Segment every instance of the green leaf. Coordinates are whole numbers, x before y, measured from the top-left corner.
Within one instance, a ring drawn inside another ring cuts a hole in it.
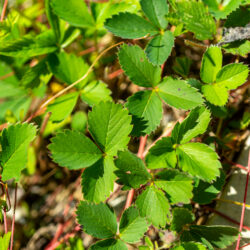
[[[44,32],[34,38],[33,36],[29,35],[24,36],[15,40],[6,41],[0,45],[0,55],[3,55],[13,57],[19,57],[28,58],[40,55],[47,54],[54,52],[58,49],[56,45],[55,38],[53,33],[50,29],[49,31]]]
[[[195,217],[188,209],[184,208],[179,208],[177,207],[173,209],[172,216],[173,217],[171,223],[170,229],[179,233],[183,228],[185,225],[190,224],[194,221]]]
[[[186,231],[185,231],[183,235],[181,236],[181,240],[186,241],[190,241],[190,236],[196,241],[203,243],[205,245],[209,246],[209,244],[213,246],[214,247],[219,249],[223,249],[229,246],[238,239],[238,233],[239,235],[238,229],[232,227],[226,226],[200,226],[192,225],[189,230],[187,236]],[[208,245],[207,242],[209,243]]]
[[[239,55],[245,57],[250,53],[250,41],[248,40],[244,40],[240,41],[237,41],[222,45],[222,48],[228,53],[230,53],[234,55]]]
[[[7,128],[3,130],[0,140],[2,150],[0,153],[0,164],[2,168],[2,180],[5,181],[14,178],[18,181],[20,177],[22,170],[26,167],[27,161],[28,149],[29,145],[36,136],[36,128],[34,125],[26,123],[19,123],[14,125],[11,125]]]
[[[117,231],[117,226],[116,217],[115,215],[107,205],[102,203],[98,204],[89,203],[85,201],[81,201],[77,209],[77,219],[79,224],[83,226],[83,230],[94,237],[104,239],[102,238],[107,238],[111,237],[115,235]]]
[[[119,228],[120,236],[121,240],[122,240],[129,243],[134,243],[139,242],[148,228],[148,224],[147,223],[146,218],[141,217],[137,208],[133,207],[129,207],[131,208],[126,209],[123,214],[120,223]]]
[[[191,199],[195,202],[201,204],[208,204],[212,202],[218,195],[222,189],[223,186],[225,182],[225,175],[221,170],[221,174],[213,183],[209,183],[199,180],[196,181],[196,184],[193,191],[194,197]]]
[[[181,124],[177,123],[174,128],[172,132],[172,137],[176,144],[183,144],[189,141],[193,138],[197,136],[206,132],[209,123],[211,118],[210,117],[210,111],[203,106],[201,106],[194,109],[193,109]]]
[[[208,146],[204,144],[198,143],[189,143],[178,146],[176,150],[179,165],[182,169],[190,174],[199,178],[206,181],[210,182],[216,179],[220,174],[219,169],[222,167],[220,161],[218,160],[218,156],[214,150]]]
[[[203,3],[199,1],[200,2],[198,2],[194,0],[186,1],[183,0],[176,3],[177,10],[177,14],[179,18],[185,25],[188,30],[194,33],[195,37],[200,40],[212,39],[216,32],[216,27],[215,22],[212,17],[208,12]]]
[[[192,60],[190,58],[186,57],[176,57],[176,60],[173,67],[173,70],[178,74],[185,78],[187,78],[189,74],[191,65],[192,64]],[[190,80],[189,78],[188,80]]]
[[[122,241],[118,239],[116,239],[110,238],[112,239],[108,239],[100,241],[99,241],[96,243],[92,245],[91,244],[90,250],[128,250],[128,249],[125,243]]]
[[[250,9],[249,4],[248,6],[242,7],[239,8],[234,11],[229,15],[225,21],[224,27],[230,28],[231,27],[244,27],[249,23]]]
[[[190,203],[190,199],[193,197],[192,190],[193,190],[192,179],[185,174],[180,172],[176,170],[165,170],[157,174],[157,178],[160,178],[155,181],[155,185],[159,188],[163,190],[167,193],[167,196],[171,204],[184,203]]]
[[[111,91],[110,90],[104,82],[100,81],[93,81],[88,84],[84,86],[81,90],[81,97],[82,101],[87,103],[88,105],[92,106],[97,104],[101,101],[110,101],[113,99],[109,96],[111,95]]]
[[[149,169],[166,168],[175,168],[177,161],[176,155],[174,150],[172,141],[170,137],[165,137],[167,138],[163,138],[160,140],[151,148],[146,156],[146,162],[147,166]]]
[[[229,96],[228,90],[223,86],[219,86],[216,82],[216,84],[208,85],[203,85],[202,88],[202,92],[208,101],[212,104],[218,106],[222,106],[226,104]]]
[[[84,1],[74,0],[51,0],[51,5],[55,14],[59,16],[62,19],[66,21],[70,24],[77,27],[86,28],[93,27],[94,23],[93,17],[91,15],[88,10],[87,6]]]
[[[233,63],[225,66],[219,71],[216,77],[216,81],[218,85],[226,88],[230,90],[235,89],[241,85],[246,82],[248,75],[249,70],[247,65],[241,64]]]
[[[52,138],[52,142],[48,147],[52,154],[52,159],[61,166],[66,167],[72,170],[75,169],[79,169],[91,166],[93,164],[99,160],[102,156],[102,152],[98,148],[90,139],[83,134],[77,131],[65,130],[64,132],[60,132],[56,134],[56,136]]]
[[[166,16],[168,13],[168,6],[166,1],[164,0],[156,0],[158,1],[152,0],[140,0],[141,7],[143,11],[150,21],[159,28],[164,29],[166,28],[168,23],[166,17]]]
[[[166,77],[159,86],[159,95],[163,100],[165,102],[169,105],[179,109],[183,109],[186,110],[195,108],[197,106],[201,105],[203,102],[202,96],[196,89],[192,87],[184,81],[183,80],[175,79],[170,77]]]
[[[116,169],[112,158],[110,157],[104,157],[106,158],[102,158],[84,171],[82,175],[82,191],[84,195],[85,200],[94,201],[92,202],[98,203],[102,201],[105,201],[113,190],[114,182],[116,178],[114,171]]]
[[[50,4],[51,0],[45,0],[44,5],[45,3],[45,9],[48,20],[51,27],[55,35],[57,42],[60,42],[61,35],[60,28],[60,21],[58,17],[56,16],[51,8]]]
[[[169,220],[170,219],[168,219],[170,206],[167,199],[164,194],[161,190],[159,190],[153,186],[151,186],[146,188],[138,197],[136,201],[136,204],[139,209],[141,216],[142,216],[146,217],[148,221],[152,223],[154,226],[159,227],[159,226],[164,227]]]
[[[11,236],[11,232],[7,232],[9,233],[5,233],[2,238],[1,236],[0,239],[0,247],[1,247],[0,249],[3,250],[7,250],[9,249],[9,245]]]
[[[207,250],[207,249],[203,244],[195,242],[185,242],[187,243],[182,243],[181,245],[173,247],[173,248],[170,249],[172,250]]]
[[[139,38],[143,37],[147,35],[154,35],[158,32],[156,27],[141,17],[135,14],[134,14],[126,12],[124,13],[120,13],[117,15],[112,16],[112,18],[107,19],[104,26],[109,31],[115,35],[126,39],[132,39]]]
[[[150,178],[151,177],[146,168],[142,160],[135,155],[128,151],[124,151],[124,152],[120,151],[118,154],[118,157],[115,162],[116,167],[120,170],[115,171],[115,173],[119,178],[118,183],[121,184],[125,185],[132,188],[139,188],[141,184],[142,185],[146,184],[147,182]]]
[[[222,52],[220,47],[214,46],[210,46],[203,55],[201,68],[200,73],[201,80],[206,83],[211,83],[215,82],[216,76],[217,74],[220,70],[222,66]]]
[[[74,108],[76,104],[78,97],[78,92],[74,92],[62,96],[56,99],[53,103],[48,106],[47,111],[52,113],[50,120],[54,122],[60,122],[67,118],[70,115]]]
[[[172,32],[170,31],[165,31],[163,35],[160,35],[162,34],[156,36],[148,43],[145,51],[150,62],[151,62],[155,65],[160,65],[164,63],[167,59],[171,53],[172,49],[174,45],[174,37]]]
[[[125,44],[123,45],[122,45],[118,53],[119,60],[121,67],[133,83],[144,87],[151,87],[155,86],[160,82],[161,78],[161,68],[157,66],[153,66],[148,60],[146,57],[145,53],[140,47],[136,45],[133,46]]]
[[[87,123],[87,116],[85,112],[81,111],[78,111],[72,116],[71,127],[74,131],[75,130],[82,132],[86,129]]]
[[[78,57],[74,54],[68,54],[64,52],[60,52],[59,54],[53,54],[49,56],[49,60],[48,61],[51,72],[59,79],[64,82],[68,84],[71,84],[81,78],[87,71],[89,67],[88,66],[82,59],[81,57]],[[80,86],[85,85],[88,79],[87,78],[81,82],[76,86]]]
[[[237,9],[240,5],[242,1],[243,0],[231,0],[227,1],[207,0],[203,0],[204,3],[208,6],[209,10],[210,13],[217,19],[224,19],[233,11]]]
[[[99,104],[93,107],[92,112],[89,112],[89,131],[94,139],[101,149],[105,153],[112,156],[116,155],[118,150],[123,150],[126,148],[129,141],[129,135],[132,129],[131,122],[131,116],[128,115],[128,111],[123,108],[121,104],[117,104],[110,102],[100,102]]]
[[[132,114],[132,122],[134,125],[132,132],[132,134],[138,136],[142,135],[149,134],[156,129],[159,125],[162,118],[163,111],[162,108],[162,103],[159,97],[155,91],[146,90],[144,91],[140,91],[129,97],[127,101],[126,106],[128,109],[130,114]]]

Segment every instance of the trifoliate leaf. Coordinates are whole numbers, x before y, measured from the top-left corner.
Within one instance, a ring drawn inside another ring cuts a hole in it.
[[[191,63],[192,65],[192,60],[190,58],[186,57],[177,57],[173,67],[173,70],[178,74],[185,78],[188,77],[190,71]],[[191,83],[190,85],[192,86]],[[190,80],[189,78],[188,80]]]
[[[132,132],[133,135],[138,136],[142,135],[149,134],[156,129],[159,125],[162,118],[163,111],[162,108],[162,103],[158,95],[155,91],[145,90],[147,91],[140,91],[129,97],[127,101],[126,106],[128,109],[130,114],[132,114],[132,122],[134,126]]]
[[[78,27],[86,28],[91,27],[93,27],[94,23],[94,20],[92,16],[89,12],[86,4],[84,1],[74,0],[52,0],[51,3],[50,3],[53,9],[54,13],[67,22],[72,25]]]
[[[82,175],[82,191],[84,195],[84,199],[98,203],[102,201],[105,201],[113,190],[114,182],[116,178],[114,171],[116,169],[112,158],[110,157],[104,157],[106,158],[102,158],[95,163],[90,167],[86,169],[85,170]]]
[[[215,180],[220,174],[219,169],[222,167],[220,161],[218,160],[218,156],[214,150],[208,146],[204,144],[198,143],[187,143],[177,147],[176,151],[180,168],[192,175],[208,182]]]
[[[0,48],[0,55],[3,55],[13,57],[19,57],[28,58],[40,55],[47,54],[54,52],[58,49],[56,45],[56,43],[55,38],[53,33],[50,29],[49,31],[44,32],[34,38],[33,36],[29,35],[24,36],[15,40],[12,40],[1,43]]]
[[[202,86],[202,91],[206,99],[212,104],[218,106],[222,106],[226,104],[229,96],[228,90],[223,86],[220,86],[216,83],[211,85],[207,84]]]
[[[116,239],[110,238],[112,239],[108,239],[96,242],[95,244],[91,245],[90,250],[128,250],[128,249],[125,243],[122,241],[118,239]]]
[[[74,108],[76,104],[78,97],[78,92],[74,92],[62,96],[56,99],[53,103],[48,106],[47,111],[52,113],[50,120],[56,122],[60,122],[62,121],[70,115]]]
[[[136,201],[136,204],[139,209],[141,216],[142,216],[146,217],[148,221],[152,223],[154,226],[159,227],[159,226],[164,227],[169,220],[168,218],[170,205],[169,204],[167,199],[164,194],[161,190],[159,190],[153,186],[151,186],[146,188],[138,197]]]
[[[88,105],[92,106],[97,104],[101,101],[111,101],[112,99],[110,96],[111,92],[110,90],[104,82],[100,81],[93,81],[88,84],[84,86],[81,90],[81,97],[82,101],[87,103]]]
[[[36,127],[31,124],[25,123],[21,124],[19,123],[14,125],[10,125],[8,128],[4,129],[0,138],[1,147],[2,151],[0,153],[0,163],[2,170],[1,176],[3,181],[6,181],[10,179],[15,178],[17,182],[20,177],[22,170],[26,167],[28,154],[28,149],[29,145],[35,137],[36,133]]]
[[[176,166],[177,160],[175,151],[173,147],[172,141],[170,137],[165,137],[167,138],[163,138],[157,142],[156,143],[149,151],[147,155],[145,160],[146,160],[147,167],[150,169],[165,168],[173,168]]]
[[[217,73],[219,72],[222,66],[222,52],[220,47],[212,46],[210,46],[203,55],[201,68],[200,73],[201,80],[206,83],[214,83],[216,78]]]
[[[122,240],[129,243],[134,243],[139,242],[148,228],[148,224],[147,223],[146,218],[140,216],[138,209],[134,207],[131,207],[126,210],[125,211],[122,216],[119,227],[120,236],[121,240]]]
[[[102,238],[100,239],[111,237],[115,235],[117,231],[117,226],[116,217],[115,215],[107,205],[102,203],[98,204],[89,203],[85,201],[81,201],[77,209],[77,219],[79,224],[83,226],[83,230],[87,233],[97,238]]]
[[[194,189],[193,191],[194,197],[191,199],[195,202],[201,204],[208,204],[212,202],[218,195],[222,188],[225,182],[225,175],[221,170],[221,175],[212,183],[208,183],[201,180],[197,180],[195,186],[194,184]]]
[[[152,0],[142,0],[140,1],[141,7],[142,9],[145,14],[152,23],[159,28],[164,29],[166,28],[168,23],[166,17],[166,16],[168,13],[168,6],[166,1],[164,0],[156,0],[158,1]]]
[[[135,14],[134,14],[126,12],[124,13],[120,13],[117,15],[112,16],[112,18],[106,20],[105,24],[104,25],[107,30],[111,32],[115,35],[123,38],[130,39],[140,38],[145,36],[148,35],[154,35],[158,32],[156,27],[141,17]]]
[[[120,151],[118,154],[118,159],[116,159],[115,163],[116,167],[120,170],[115,171],[115,173],[119,178],[117,182],[120,184],[122,184],[132,188],[139,188],[141,184],[142,185],[147,183],[147,182],[150,178],[151,177],[146,168],[142,160],[135,155],[128,151],[124,151],[124,152]]]
[[[204,4],[200,1],[198,2],[193,0],[187,1],[184,0],[176,2],[176,6],[177,10],[177,14],[180,19],[184,24],[186,27],[186,29],[194,33],[195,37],[200,40],[211,39],[212,39],[214,35],[216,32],[216,27],[215,22],[212,17],[208,12]]]
[[[190,224],[194,221],[195,217],[188,209],[184,208],[179,208],[177,207],[173,209],[172,216],[173,217],[171,223],[170,229],[173,231],[180,232],[185,225]]]
[[[204,133],[207,129],[208,125],[210,121],[210,111],[203,106],[199,106],[201,107],[197,107],[191,111],[184,121],[181,124],[177,123],[174,128],[171,135],[175,143],[179,144],[183,144],[189,141],[196,136]]]
[[[75,169],[79,169],[91,166],[93,164],[97,161],[102,157],[102,153],[94,143],[87,137],[83,134],[77,131],[65,130],[64,132],[60,132],[56,134],[56,136],[52,138],[52,142],[48,147],[52,154],[52,159],[62,167],[66,167],[72,170]]]
[[[240,5],[242,1],[240,0],[219,1],[215,0],[203,0],[204,3],[208,6],[209,10],[210,13],[217,19],[224,19],[233,11],[237,9]]]
[[[176,170],[165,170],[156,175],[158,179],[155,181],[155,185],[159,188],[163,190],[167,193],[167,196],[171,204],[184,203],[190,203],[190,199],[193,197],[192,190],[193,190],[192,179],[185,174],[180,172]]]
[[[180,245],[176,246],[170,249],[173,250],[207,250],[207,249],[203,244],[195,242],[185,242],[187,243],[183,243]]]
[[[94,139],[101,149],[108,155],[113,156],[117,154],[117,151],[122,150],[126,148],[129,141],[130,140],[129,135],[132,129],[131,122],[131,116],[128,115],[128,111],[123,108],[121,104],[117,104],[110,102],[100,102],[98,105],[94,106],[92,110],[89,114],[89,131]]]
[[[160,81],[161,77],[161,68],[157,66],[153,66],[148,60],[145,54],[144,50],[142,50],[139,46],[135,45],[134,46],[125,44],[123,45],[122,45],[118,53],[119,61],[121,66],[125,73],[130,79],[133,83],[139,85],[139,86],[150,87],[156,86]]]
[[[219,86],[222,86],[230,90],[235,89],[244,83],[247,79],[249,70],[247,65],[234,63],[233,64],[229,64],[223,67],[218,73],[216,77],[216,81]]]
[[[156,36],[148,43],[145,51],[150,62],[151,62],[155,65],[160,65],[164,63],[167,59],[171,53],[172,49],[172,48],[174,45],[174,37],[172,32],[170,31],[165,31],[163,35],[161,34],[160,34]]]
[[[172,77],[167,77],[160,83],[159,88],[159,95],[163,100],[165,102],[169,105],[174,107],[177,108],[186,110],[195,108],[197,106],[201,105],[203,102],[202,95],[196,90],[198,89],[193,88],[184,81],[182,80],[176,79],[170,78]]]
[[[60,52],[59,54],[53,54],[49,56],[49,61],[48,59],[50,69],[55,76],[62,81],[68,84],[71,84],[82,77],[87,71],[88,69],[88,65],[79,57],[73,54],[68,54],[64,52]],[[82,86],[86,84],[87,79],[86,79],[76,85],[78,86]]]
[[[213,246],[214,247],[219,249],[223,249],[229,246],[238,239],[238,233],[239,235],[238,229],[232,227],[226,226],[201,226],[191,225],[189,231],[184,231],[184,232],[181,236],[181,240],[184,241],[196,241],[200,242],[209,247]]]

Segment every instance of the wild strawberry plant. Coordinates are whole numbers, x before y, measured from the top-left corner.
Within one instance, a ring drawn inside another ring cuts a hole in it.
[[[10,10],[0,25],[0,95],[1,145],[0,160],[3,197],[0,201],[4,216],[9,207],[7,183],[13,178],[15,183],[20,182],[23,169],[27,168],[26,175],[34,173],[36,154],[41,148],[41,141],[49,136],[48,154],[55,163],[71,171],[81,170],[81,189],[83,197],[76,207],[77,220],[83,231],[98,239],[89,249],[128,249],[128,245],[140,249],[223,249],[234,243],[240,234],[237,228],[220,225],[212,226],[198,225],[193,204],[210,204],[217,196],[225,183],[225,173],[218,152],[222,152],[225,143],[219,136],[221,128],[219,123],[215,136],[213,123],[225,116],[225,110],[231,97],[230,93],[247,82],[249,68],[243,61],[249,50],[249,41],[246,39],[249,8],[246,1],[129,0],[86,3],[80,0],[45,0],[44,9],[50,29],[45,23],[34,21],[38,14],[33,14],[28,21],[18,11]],[[125,82],[133,89],[120,95],[110,92],[122,92],[121,83],[112,88],[105,83],[105,65],[118,59],[123,74],[128,78]],[[184,110],[187,117],[176,122],[170,134],[159,136],[166,110]],[[115,214],[108,202],[115,192],[122,190],[128,192],[127,202],[120,214]],[[191,72],[192,59],[181,56],[186,45],[201,51],[199,72]],[[13,249],[14,227],[10,235],[4,218],[5,233],[0,240],[1,249]],[[173,239],[168,241],[161,237],[160,245],[147,236],[148,230],[153,228],[161,234],[171,232]],[[229,40],[230,33],[224,37],[220,36],[223,28],[240,27],[246,34]],[[84,39],[94,42],[91,56],[80,57]],[[249,123],[249,113],[245,112],[239,128],[244,130]],[[103,54],[116,47],[118,48],[117,59],[113,50],[108,58],[100,59]],[[105,51],[97,53],[104,39],[110,40]],[[132,145],[140,136],[140,144],[137,156]],[[76,240],[71,245],[71,249],[82,249],[82,243]],[[226,56],[231,58],[232,63],[223,63]],[[92,73],[94,65],[102,73]],[[152,144],[145,150],[147,137]],[[2,17],[7,12],[3,6]],[[229,54],[237,55],[237,60]],[[119,40],[117,44],[111,42],[115,40]],[[217,147],[212,146],[215,140]]]

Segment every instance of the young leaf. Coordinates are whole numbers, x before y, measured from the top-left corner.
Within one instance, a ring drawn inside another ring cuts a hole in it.
[[[1,250],[8,250],[9,248],[9,244],[11,236],[11,232],[8,232],[4,234],[3,237],[0,237],[0,242]]]
[[[202,91],[207,100],[214,105],[218,106],[222,106],[225,105],[228,99],[229,95],[228,91],[224,86],[220,86],[216,83],[211,85],[207,84],[202,86]]]
[[[49,56],[49,60],[48,61],[51,72],[59,79],[64,82],[68,84],[71,84],[80,78],[86,73],[88,69],[88,65],[79,57],[73,54],[68,54],[64,52],[60,52],[59,54],[53,54]],[[85,79],[76,86],[81,86],[86,84],[87,79]]]
[[[174,37],[172,32],[170,31],[165,31],[163,35],[161,34],[158,35],[151,39],[149,43],[148,43],[145,51],[149,60],[155,65],[160,65],[164,63],[167,59],[171,53],[172,49],[172,48],[174,45]]]
[[[36,133],[36,127],[31,124],[25,123],[21,124],[19,123],[14,125],[10,125],[8,128],[4,129],[0,138],[1,147],[2,151],[0,153],[0,164],[2,168],[2,180],[5,181],[14,178],[18,181],[20,177],[22,170],[26,167],[27,161],[28,149],[29,145],[35,137]]]
[[[109,239],[108,239],[96,242],[95,244],[91,245],[90,250],[122,250],[128,250],[128,249],[125,243],[122,241],[118,239],[115,239],[111,238]]]
[[[19,57],[28,58],[40,55],[47,54],[54,52],[58,49],[56,45],[55,38],[53,33],[51,30],[44,32],[39,35],[35,38],[30,35],[27,35],[22,37],[15,40],[6,41],[0,45],[0,55],[2,55],[14,57]]]
[[[217,73],[219,72],[222,66],[222,52],[220,47],[214,46],[210,46],[203,55],[201,68],[200,73],[201,80],[206,83],[214,83],[216,78]]]
[[[201,226],[191,225],[189,231],[184,231],[184,232],[181,237],[182,242],[183,241],[192,241],[194,240],[203,243],[203,244],[209,246],[213,245],[212,246],[219,249],[223,249],[231,245],[238,237],[238,233],[239,235],[238,229],[232,227],[226,226]]]
[[[146,188],[138,197],[136,201],[136,204],[139,209],[141,216],[142,216],[146,217],[148,221],[152,223],[154,226],[159,227],[159,226],[164,227],[169,220],[168,218],[170,205],[169,204],[167,199],[164,194],[161,190],[159,190],[153,186],[151,186]]]
[[[192,179],[183,173],[180,172],[175,170],[165,170],[156,175],[158,179],[155,181],[155,185],[159,188],[163,190],[167,193],[167,196],[171,204],[184,203],[190,203],[190,199],[193,197],[192,190],[193,190]]]
[[[115,235],[117,231],[117,226],[116,217],[115,215],[107,205],[102,203],[98,204],[89,203],[85,201],[81,201],[77,209],[77,219],[79,224],[83,226],[83,230],[94,237],[104,239],[102,238],[107,238],[111,237]]]
[[[82,191],[84,195],[84,199],[87,200],[97,203],[101,202],[106,200],[112,191],[116,177],[114,173],[115,167],[113,160],[111,157],[104,157],[106,158],[102,158],[96,162],[90,167],[86,169],[85,170],[82,175]]]
[[[81,111],[77,111],[72,117],[71,126],[72,129],[78,131],[82,132],[86,129],[87,123],[87,116],[85,112]]]
[[[179,144],[183,144],[189,141],[193,138],[200,134],[203,134],[207,129],[208,125],[210,121],[210,111],[203,106],[199,106],[201,107],[197,107],[191,111],[185,120],[180,124],[177,123],[174,128],[172,132],[172,137],[175,143]]]
[[[102,153],[94,143],[87,137],[83,134],[77,131],[65,130],[64,132],[60,132],[56,134],[56,136],[52,138],[52,142],[48,147],[52,154],[53,160],[61,166],[66,167],[72,170],[75,169],[79,169],[91,166],[93,164],[97,161],[102,157]]]
[[[130,207],[124,212],[121,219],[119,228],[120,236],[121,240],[122,240],[129,243],[134,243],[139,242],[142,237],[147,230],[148,226],[146,219],[140,216],[138,209],[134,207]]]
[[[220,174],[219,169],[222,167],[220,161],[218,160],[218,156],[214,150],[208,146],[204,144],[198,143],[189,143],[178,146],[176,150],[179,165],[182,169],[190,174],[208,182],[215,180]]]
[[[93,81],[88,84],[84,86],[81,90],[81,97],[82,101],[87,103],[88,105],[92,106],[97,104],[101,101],[111,101],[112,99],[110,96],[111,92],[110,90],[104,82],[100,81]]]
[[[207,250],[207,249],[203,244],[195,242],[185,242],[187,243],[182,243],[181,245],[173,247],[173,248],[170,249],[172,250]]]
[[[145,53],[140,47],[136,45],[133,46],[125,44],[123,45],[122,45],[118,53],[119,61],[122,68],[126,74],[134,84],[145,87],[151,87],[155,86],[160,82],[161,76],[161,68],[156,66],[154,66],[150,63],[146,57]]]
[[[218,85],[226,88],[230,90],[232,89],[236,89],[236,88],[244,83],[247,79],[249,70],[247,65],[234,63],[233,64],[229,64],[223,67],[218,73],[216,77],[216,81]]]
[[[170,137],[165,137],[167,138],[163,138],[156,143],[149,151],[147,155],[145,160],[146,160],[147,167],[150,169],[165,168],[175,168],[177,161],[176,155],[174,150],[172,141]]]
[[[197,180],[193,191],[194,197],[191,199],[195,202],[201,204],[208,204],[212,202],[218,195],[222,188],[225,182],[225,175],[222,170],[221,173],[221,174],[212,184],[199,180]]]
[[[72,25],[78,27],[84,28],[93,27],[94,23],[94,20],[92,16],[89,12],[87,6],[84,1],[74,0],[52,0],[51,3],[54,13],[67,22]]]
[[[144,91],[140,91],[129,97],[127,101],[126,106],[128,109],[130,114],[132,114],[132,122],[134,125],[132,132],[132,134],[138,136],[142,135],[149,134],[156,129],[159,125],[162,118],[162,114],[163,112],[162,107],[162,103],[160,99],[155,91],[146,90]]]
[[[74,108],[76,104],[78,97],[78,92],[74,92],[62,96],[56,99],[53,103],[48,106],[47,111],[52,113],[50,120],[54,122],[60,122],[62,121],[70,115]]]
[[[172,215],[173,219],[172,218],[170,229],[173,231],[180,232],[183,228],[184,225],[190,224],[194,221],[195,217],[188,209],[184,208],[179,208],[177,207],[173,209]]]
[[[101,149],[108,155],[113,156],[117,154],[117,151],[125,149],[129,141],[129,135],[132,129],[131,122],[131,116],[128,115],[128,111],[123,108],[121,104],[117,104],[110,102],[100,102],[98,105],[94,106],[92,110],[89,114],[89,131]]]
[[[192,64],[192,60],[190,58],[186,57],[177,57],[173,67],[173,69],[176,73],[180,75],[184,78],[187,78],[189,74],[191,65]],[[194,79],[188,79],[188,81],[192,80],[196,80]],[[191,83],[190,85],[192,86]]]
[[[134,14],[126,12],[124,13],[120,13],[117,15],[112,16],[112,18],[106,20],[106,21],[104,25],[107,30],[111,32],[115,35],[126,39],[131,39],[140,38],[145,36],[149,34],[150,36],[154,35],[158,32],[157,27],[147,21],[141,17],[135,14]]]
[[[150,21],[156,26],[161,29],[165,29],[166,28],[168,23],[166,17],[166,16],[168,13],[168,6],[166,1],[164,0],[156,0],[158,1],[152,0],[140,0],[141,7],[143,11]]]
[[[139,188],[141,184],[142,185],[147,183],[147,182],[150,178],[151,177],[146,168],[142,160],[135,155],[128,151],[121,151],[118,153],[118,157],[115,162],[116,167],[120,170],[115,171],[115,173],[119,178],[118,183],[121,184],[134,188]]]
[[[182,80],[176,79],[169,77],[167,77],[160,83],[159,88],[159,95],[163,100],[165,102],[169,105],[174,107],[177,108],[186,110],[195,108],[197,106],[201,105],[203,102],[202,95],[196,90],[198,89],[193,88],[184,81]]]

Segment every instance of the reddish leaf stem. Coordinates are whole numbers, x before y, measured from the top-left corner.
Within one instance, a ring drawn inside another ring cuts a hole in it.
[[[17,196],[17,189],[18,185],[16,182],[15,189],[14,200],[13,215],[12,222],[11,235],[10,250],[14,249],[13,248],[14,235],[15,225],[15,214],[16,210]]]
[[[11,73],[8,73],[2,76],[0,76],[0,80],[3,80],[14,75],[14,72],[9,72]]]
[[[248,162],[248,171],[246,179],[245,189],[244,198],[242,209],[240,224],[239,231],[241,233],[242,231],[244,219],[245,212],[246,202],[248,187],[250,171],[250,151],[249,149]],[[241,237],[241,234],[240,234],[239,234],[236,246],[236,250],[239,250]]]
[[[7,9],[8,1],[9,0],[5,0],[4,3],[1,15],[0,23],[1,22],[5,19],[4,18],[5,14]]]

